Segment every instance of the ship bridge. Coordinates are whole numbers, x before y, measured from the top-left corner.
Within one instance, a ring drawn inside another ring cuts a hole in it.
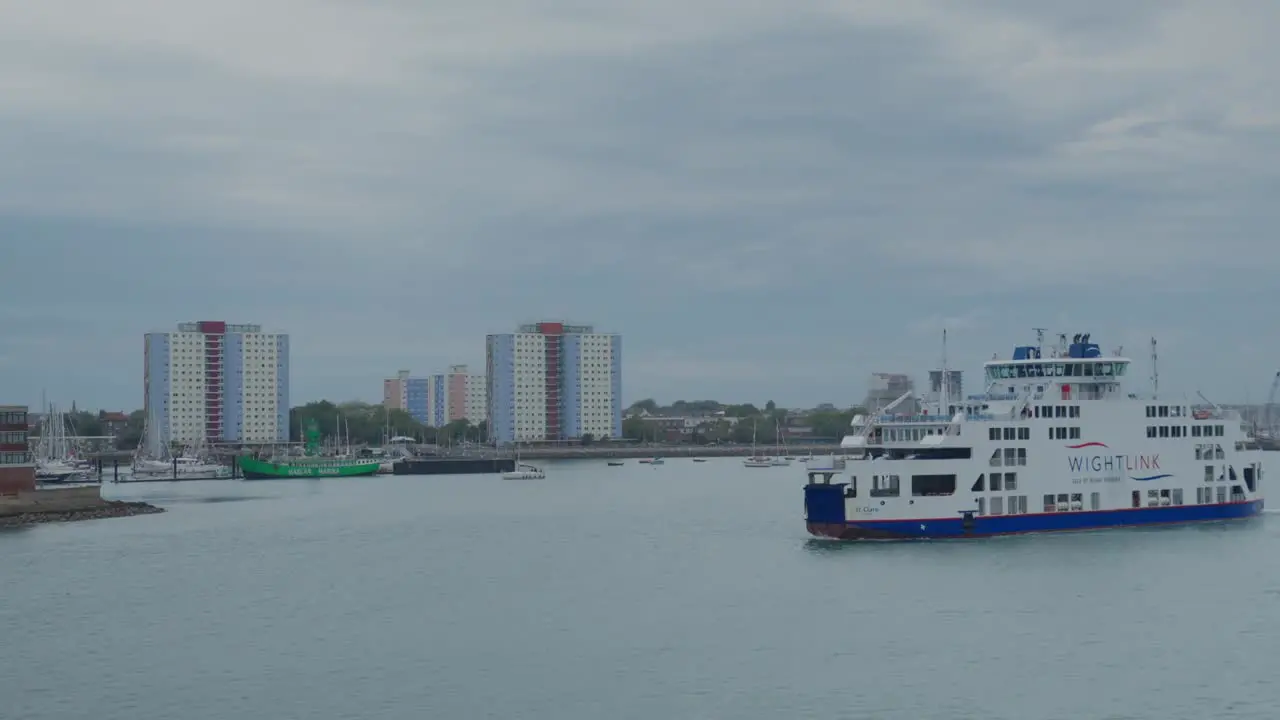
[[[1104,354],[1098,344],[1091,342],[1089,334],[1075,334],[1070,342],[1061,334],[1059,344],[1045,352],[1044,346],[1017,346],[1010,360],[995,358],[983,364],[989,399],[997,400],[1031,396],[1037,398],[1060,397],[1061,401],[1094,400],[1123,397],[1122,380],[1126,375],[1131,361],[1119,355],[1119,350],[1110,355]]]

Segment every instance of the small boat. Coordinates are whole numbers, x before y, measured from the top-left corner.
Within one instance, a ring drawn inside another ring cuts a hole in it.
[[[515,470],[502,473],[502,478],[513,480],[542,479],[546,478],[545,472],[536,466],[525,464],[517,465]]]
[[[608,461],[608,466],[614,467],[623,466],[625,462],[621,461]]]
[[[708,462],[706,458],[702,458],[696,457],[694,459],[693,457],[693,462],[698,463]]]
[[[528,464],[524,464],[520,462],[520,451],[517,445],[514,470],[502,472],[502,478],[512,480],[521,480],[544,479],[546,476],[543,470],[535,466]]]
[[[664,459],[659,457],[655,457],[648,460],[648,463],[652,465],[661,465],[665,463]]]
[[[744,459],[743,463],[745,467],[761,468],[762,467],[773,467],[773,462],[770,458],[759,455],[756,450],[756,429],[753,422],[752,455]]]

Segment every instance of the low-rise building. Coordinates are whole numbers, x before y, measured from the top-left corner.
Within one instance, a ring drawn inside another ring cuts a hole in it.
[[[0,495],[10,495],[35,489],[35,464],[29,448],[29,420],[26,406],[10,405],[0,405]]]

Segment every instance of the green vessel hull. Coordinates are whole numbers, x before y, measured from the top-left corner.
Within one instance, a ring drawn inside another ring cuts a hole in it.
[[[376,475],[380,468],[380,463],[376,461],[356,462],[300,459],[300,462],[274,462],[241,456],[238,463],[245,479],[311,478],[316,477],[355,477]]]

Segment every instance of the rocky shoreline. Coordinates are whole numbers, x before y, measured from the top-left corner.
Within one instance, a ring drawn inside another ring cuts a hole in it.
[[[100,506],[77,509],[28,512],[0,517],[0,527],[8,527],[24,525],[100,519],[160,513],[165,509],[143,502],[103,501]]]

